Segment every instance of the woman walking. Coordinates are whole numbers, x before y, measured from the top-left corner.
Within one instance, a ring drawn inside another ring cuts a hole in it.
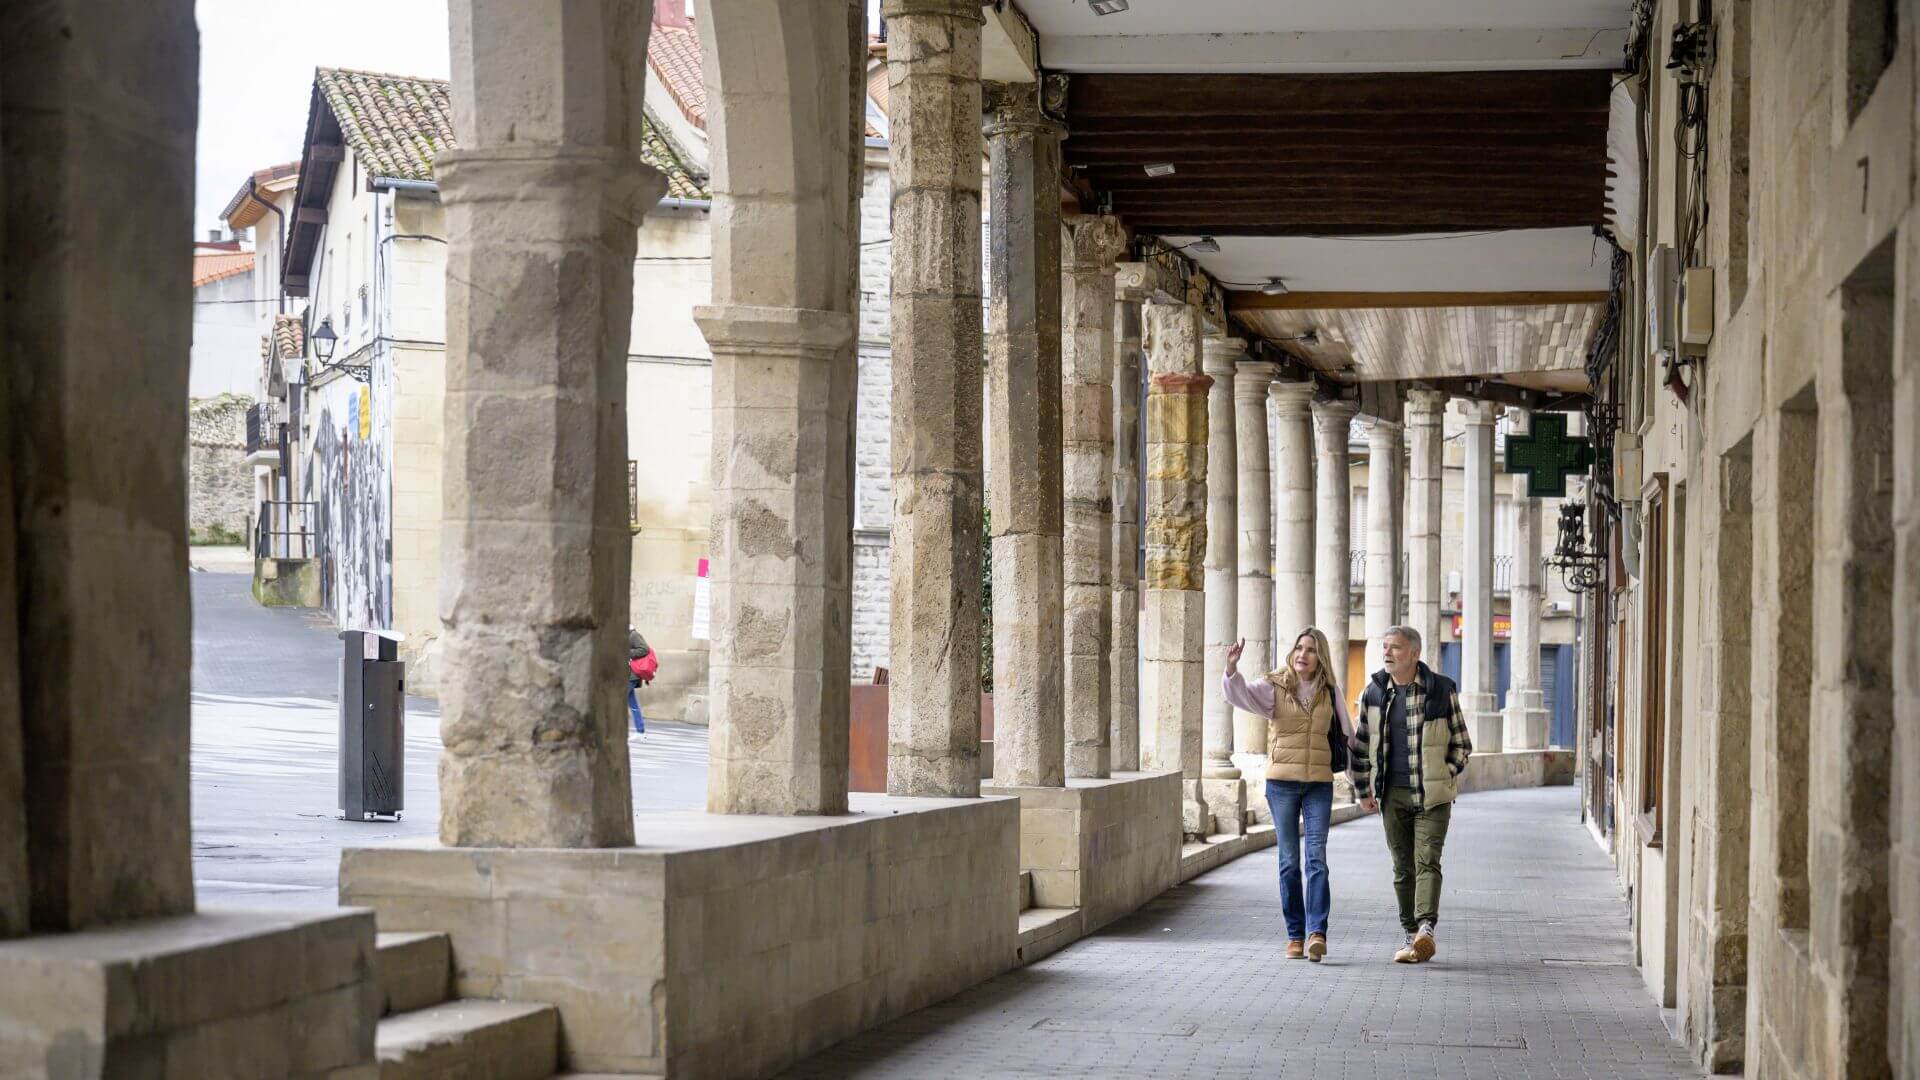
[[[629,659],[627,702],[634,731],[641,734],[646,732],[644,718],[637,695],[638,688],[651,682],[658,668],[658,660],[640,633],[630,625],[628,633]]]
[[[1265,789],[1277,833],[1280,903],[1288,935],[1287,958],[1321,961],[1327,952],[1330,887],[1325,851],[1330,822],[1334,774],[1346,769],[1350,721],[1328,658],[1328,641],[1320,630],[1309,627],[1298,634],[1283,667],[1249,684],[1237,670],[1245,639],[1228,648],[1223,685],[1224,696],[1233,707],[1267,717],[1268,765]],[[1300,844],[1304,837],[1304,884]]]

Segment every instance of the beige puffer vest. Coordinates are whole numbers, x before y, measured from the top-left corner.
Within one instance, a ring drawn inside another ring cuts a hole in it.
[[[1270,763],[1265,774],[1267,779],[1311,782],[1329,782],[1333,781],[1332,752],[1328,732],[1336,720],[1331,692],[1324,684],[1316,694],[1310,711],[1301,707],[1295,695],[1296,677],[1291,669],[1268,676],[1275,689],[1275,707],[1268,723],[1267,740]]]

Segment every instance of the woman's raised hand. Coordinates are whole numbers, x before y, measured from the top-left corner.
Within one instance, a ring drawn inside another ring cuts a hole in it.
[[[1228,648],[1226,655],[1225,672],[1231,676],[1237,669],[1237,663],[1245,648],[1245,639],[1242,638]]]

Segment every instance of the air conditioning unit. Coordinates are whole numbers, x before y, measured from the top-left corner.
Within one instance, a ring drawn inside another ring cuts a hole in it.
[[[1633,503],[1639,500],[1643,482],[1643,453],[1641,438],[1638,434],[1622,432],[1617,435],[1612,454],[1613,474],[1613,493],[1615,500],[1624,503]]]

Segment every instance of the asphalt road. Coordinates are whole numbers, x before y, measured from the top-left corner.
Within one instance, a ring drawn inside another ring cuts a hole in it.
[[[330,623],[313,611],[262,608],[252,600],[244,574],[196,571],[193,575],[194,637],[191,764],[195,880],[200,903],[287,907],[333,906],[340,849],[397,837],[432,835],[437,829],[438,708],[428,699],[408,698],[404,772],[405,810],[400,821],[350,823],[339,819],[337,757],[337,697],[341,646]],[[629,742],[636,810],[697,809],[705,804],[707,730],[662,721]]]

